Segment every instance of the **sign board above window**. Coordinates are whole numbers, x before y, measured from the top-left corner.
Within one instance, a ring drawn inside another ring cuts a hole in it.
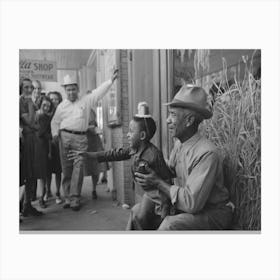
[[[57,80],[57,70],[56,63],[55,61],[39,60],[35,60],[23,59],[25,60],[20,60],[19,64],[20,74],[20,78],[29,78],[33,80],[46,81],[51,81],[56,82]]]

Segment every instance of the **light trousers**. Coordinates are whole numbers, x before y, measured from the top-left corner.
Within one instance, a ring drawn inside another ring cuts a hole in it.
[[[63,177],[62,183],[65,199],[79,201],[81,194],[82,187],[84,174],[84,159],[80,158],[73,160],[68,160],[68,154],[70,150],[86,151],[88,146],[87,139],[86,135],[78,135],[62,131],[61,130],[59,140],[59,146],[61,162]]]

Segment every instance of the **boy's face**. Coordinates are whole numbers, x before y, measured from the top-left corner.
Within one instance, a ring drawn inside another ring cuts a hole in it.
[[[139,124],[133,120],[131,120],[129,126],[129,130],[127,134],[128,142],[131,148],[136,149],[138,148],[141,141],[141,133],[139,128]]]

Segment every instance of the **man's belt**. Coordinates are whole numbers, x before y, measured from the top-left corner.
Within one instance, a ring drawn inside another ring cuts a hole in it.
[[[65,129],[61,129],[61,131],[64,131],[68,133],[79,135],[84,135],[87,133],[84,131],[77,131]]]

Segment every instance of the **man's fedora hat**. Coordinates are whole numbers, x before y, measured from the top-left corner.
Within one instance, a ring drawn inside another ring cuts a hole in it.
[[[77,78],[75,77],[71,77],[68,73],[65,77],[64,75],[62,86],[70,85],[74,84],[78,84]]]
[[[212,117],[212,112],[211,107],[207,100],[207,94],[205,90],[201,87],[200,87],[193,85],[183,85],[177,94],[176,94],[171,102],[164,104],[165,105],[173,107],[178,107],[183,108],[190,109],[200,114],[204,119],[208,119]]]

